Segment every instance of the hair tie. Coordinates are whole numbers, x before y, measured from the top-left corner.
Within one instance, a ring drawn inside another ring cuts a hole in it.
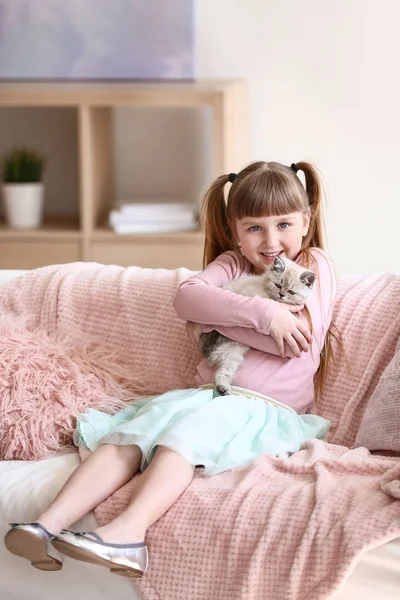
[[[295,163],[292,163],[290,167],[294,172],[296,175],[299,169]]]
[[[231,183],[233,183],[237,175],[236,173],[229,173],[228,177],[228,181]]]

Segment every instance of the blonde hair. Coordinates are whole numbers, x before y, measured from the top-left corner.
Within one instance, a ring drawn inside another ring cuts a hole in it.
[[[299,211],[310,215],[310,222],[308,231],[302,242],[302,251],[307,263],[315,262],[308,249],[314,247],[325,249],[325,228],[322,203],[322,184],[317,169],[309,162],[298,162],[291,167],[275,162],[258,161],[250,164],[238,173],[218,177],[212,184],[204,196],[201,212],[201,219],[205,237],[203,260],[204,268],[221,254],[230,250],[239,250],[235,228],[236,220],[246,217],[258,217],[284,215]],[[331,327],[326,336],[320,359],[320,364],[314,379],[316,395],[317,398],[326,378],[328,361],[332,354],[331,335],[337,339],[337,334],[332,334]],[[229,191],[225,200],[225,186],[228,181],[233,181]],[[305,187],[297,175],[297,171],[302,171],[305,178]],[[311,328],[310,315],[308,316]]]

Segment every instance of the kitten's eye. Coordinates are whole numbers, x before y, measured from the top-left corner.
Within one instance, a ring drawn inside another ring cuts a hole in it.
[[[295,295],[295,292],[291,290],[288,290],[288,293],[291,295]]]
[[[281,289],[282,287],[280,284],[276,283],[275,284],[278,289]]]

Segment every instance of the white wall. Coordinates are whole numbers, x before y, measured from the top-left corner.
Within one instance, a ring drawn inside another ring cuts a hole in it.
[[[400,2],[395,0],[270,0],[200,0],[199,76],[244,76],[249,79],[251,94],[251,113],[252,159],[278,160],[290,164],[301,159],[313,160],[323,173],[328,199],[327,221],[329,249],[339,272],[358,272],[369,273],[379,270],[400,270],[400,38],[398,28],[400,17]]]
[[[198,0],[198,76],[206,78],[245,78],[249,80],[251,111],[251,159],[279,160],[288,164],[303,159],[314,161],[323,173],[328,199],[328,239],[330,252],[339,272],[369,273],[386,270],[400,270],[399,232],[400,220],[400,77],[399,73],[400,39],[398,32],[400,5],[398,0],[268,0]],[[206,135],[201,127],[203,117],[189,111],[138,115],[120,109],[115,116],[117,172],[116,200],[131,196],[147,197],[163,195],[174,198],[199,196],[210,179]],[[57,213],[68,212],[57,190],[65,189],[75,177],[74,167],[68,176],[59,172],[53,181],[61,181],[61,186],[52,188],[53,205],[57,204]],[[65,136],[63,153],[76,151],[76,140]],[[50,136],[54,124],[50,123],[46,138]],[[9,126],[4,120],[0,124],[2,131]]]

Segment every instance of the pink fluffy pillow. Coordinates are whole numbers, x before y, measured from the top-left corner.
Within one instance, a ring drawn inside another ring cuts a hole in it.
[[[126,388],[123,372],[117,382],[118,370],[110,350],[99,343],[68,332],[49,334],[44,331],[31,329],[25,320],[4,313],[0,318],[0,459],[22,459],[27,460],[40,459],[61,449],[72,448],[72,436],[76,422],[76,416],[89,406],[110,413],[125,406],[133,391]]]

